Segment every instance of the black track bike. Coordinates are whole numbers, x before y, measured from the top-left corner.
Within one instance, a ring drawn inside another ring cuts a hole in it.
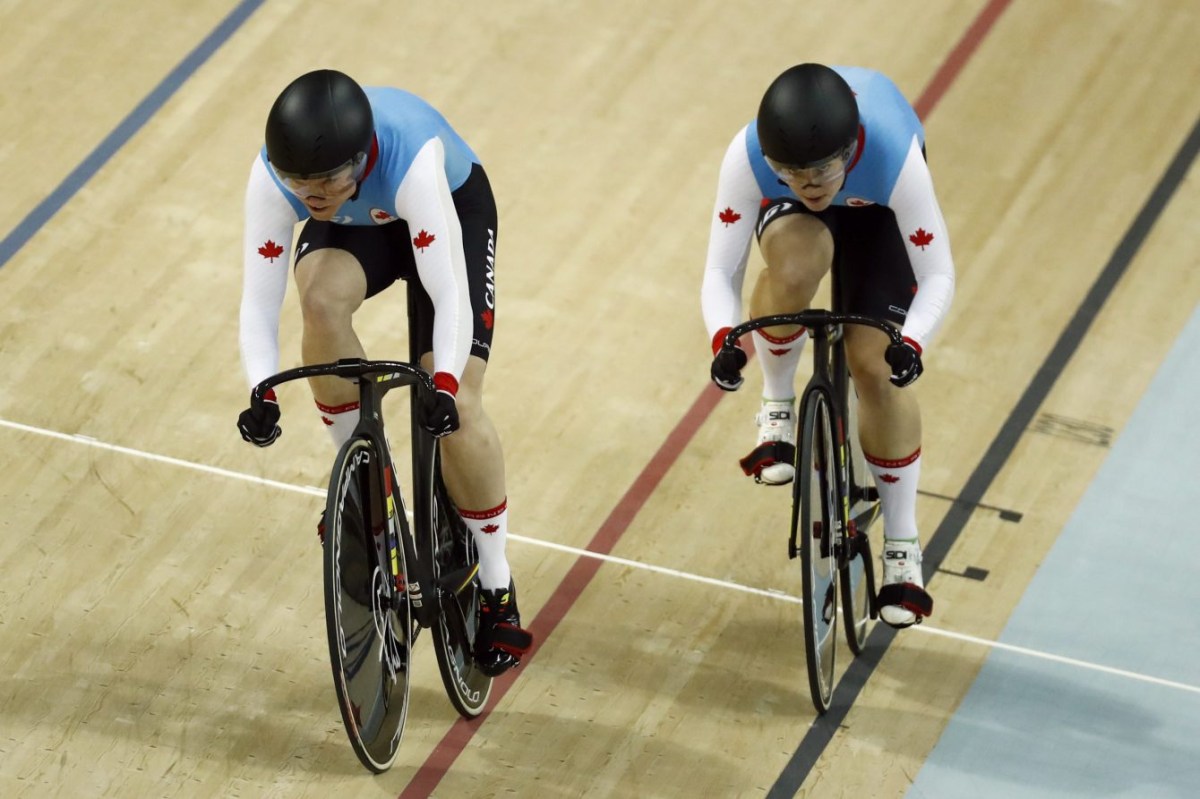
[[[804,638],[810,693],[818,713],[826,713],[832,701],[839,604],[848,646],[854,655],[860,654],[865,643],[870,620],[878,617],[873,560],[869,540],[870,527],[880,516],[880,504],[857,437],[857,400],[850,377],[843,336],[844,325],[855,324],[882,329],[897,345],[903,341],[900,332],[889,323],[869,317],[813,309],[795,313],[761,317],[731,329],[721,347],[733,348],[742,335],[763,327],[801,325],[807,328],[813,345],[814,371],[800,398],[788,557],[801,560]]]
[[[395,761],[406,719],[414,645],[422,629],[430,630],[444,686],[452,704],[465,719],[480,715],[489,697],[493,681],[480,670],[472,656],[478,611],[477,555],[471,535],[450,500],[441,476],[437,441],[411,418],[413,502],[411,523],[398,484],[381,408],[382,397],[394,387],[411,387],[411,408],[435,391],[430,375],[412,362],[347,360],[286,370],[263,381],[253,391],[251,401],[261,403],[268,390],[289,381],[320,376],[338,376],[358,383],[361,407],[360,420],[350,439],[341,447],[332,470],[323,520],[325,614],[334,685],[344,725],[355,753],[366,768],[380,774]]]

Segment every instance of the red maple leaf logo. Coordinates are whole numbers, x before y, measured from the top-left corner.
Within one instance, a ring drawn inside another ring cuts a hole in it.
[[[789,353],[792,350],[789,348],[782,348],[778,349],[770,349],[769,352],[774,355],[781,357]]]
[[[373,215],[375,219],[382,220],[386,220],[391,218],[391,216],[388,212],[381,210],[376,210]]]
[[[268,239],[257,251],[262,256],[272,262],[283,253],[283,247]]]
[[[898,482],[900,478],[898,476],[891,474],[880,474],[880,479],[887,483],[891,484]]]
[[[726,227],[736,222],[741,219],[741,214],[734,212],[729,206],[725,210],[719,213],[719,220],[724,223]]]
[[[435,241],[436,236],[422,229],[417,236],[412,240],[415,247],[422,251],[431,245]]]
[[[495,524],[488,524],[481,527],[481,531],[486,534],[493,534],[499,530],[499,526]]]
[[[491,330],[494,322],[494,315],[492,310],[488,309],[483,311],[480,315],[486,329]]]
[[[909,240],[915,245],[923,249],[934,240],[934,235],[925,231],[921,228],[918,228],[915,233],[909,236]]]

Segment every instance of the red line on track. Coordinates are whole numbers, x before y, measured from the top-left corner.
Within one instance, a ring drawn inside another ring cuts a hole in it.
[[[586,548],[598,554],[609,554],[663,478],[720,400],[722,392],[709,384],[700,394],[601,525]],[[488,708],[475,720],[460,719],[455,722],[400,795],[401,799],[429,796],[473,736],[476,729],[507,692],[516,677],[514,673],[495,681]],[[534,648],[523,659],[521,668],[526,668],[535,657],[541,644],[551,635],[599,570],[602,560],[588,557],[579,557],[529,627],[535,638]]]
[[[926,119],[960,73],[962,69],[1003,12],[1010,4],[1012,0],[991,0],[982,10],[947,57],[915,103],[914,108],[921,119]]]
[[[586,548],[601,555],[610,553],[668,471],[715,408],[724,393],[709,384],[700,394],[602,524]],[[495,681],[489,707],[474,721],[457,720],[411,779],[398,799],[415,799],[429,796],[470,741],[479,726],[499,703],[516,679],[515,672]],[[926,119],[1012,0],[990,0],[944,61],[914,105],[919,118]],[[523,669],[535,658],[540,646],[551,635],[599,570],[602,560],[580,556],[528,628],[535,635],[535,646],[523,661]]]

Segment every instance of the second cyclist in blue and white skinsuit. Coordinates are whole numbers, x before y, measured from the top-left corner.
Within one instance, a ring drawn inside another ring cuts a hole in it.
[[[865,68],[801,64],[779,75],[763,96],[757,117],[734,136],[721,166],[702,290],[702,311],[715,356],[726,331],[743,321],[742,288],[751,242],[756,237],[766,266],[752,289],[749,312],[752,318],[798,311],[810,307],[822,278],[836,269],[841,310],[889,320],[900,328],[905,344],[893,346],[879,330],[847,325],[845,342],[859,402],[859,437],[881,497],[885,521],[884,585],[913,586],[911,595],[888,590],[901,604],[883,607],[883,620],[904,627],[927,615],[915,509],[921,450],[921,420],[917,397],[908,387],[923,371],[922,356],[949,309],[954,291],[954,270],[948,235],[925,158],[924,130],[910,104],[886,76]],[[791,482],[794,470],[789,456],[795,443],[795,374],[807,336],[802,328],[770,327],[752,334],[764,380],[756,447],[741,463],[746,472],[767,485]],[[716,356],[711,369],[714,382],[727,391],[740,387],[746,356],[741,350]]]

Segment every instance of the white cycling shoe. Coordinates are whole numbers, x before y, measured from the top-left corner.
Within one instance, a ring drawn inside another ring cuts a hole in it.
[[[794,475],[795,443],[796,439],[796,419],[793,405],[794,400],[779,401],[764,400],[755,420],[758,427],[758,436],[755,449],[739,462],[747,476],[753,476],[757,482],[770,485],[782,485],[792,482]]]
[[[921,566],[922,556],[918,540],[891,540],[885,539],[882,552],[883,570],[883,582],[879,592],[880,618],[894,628],[905,628],[921,622],[923,618],[932,614],[933,598],[925,591]]]

